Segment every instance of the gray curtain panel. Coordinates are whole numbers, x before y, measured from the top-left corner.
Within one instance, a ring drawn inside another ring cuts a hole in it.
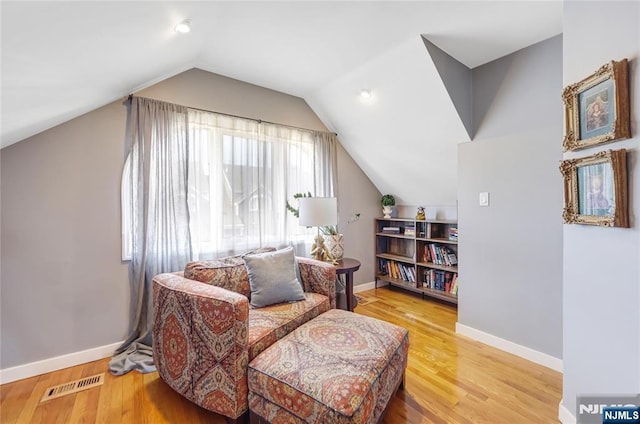
[[[331,197],[338,197],[337,174],[337,157],[338,141],[335,134],[324,132],[314,132],[314,189],[316,196]]]
[[[192,256],[189,226],[189,216],[187,200],[188,112],[186,107],[144,98],[132,97],[128,106],[127,133],[127,142],[130,147],[129,176],[130,191],[132,247],[132,256],[129,268],[129,275],[131,294],[131,312],[130,333],[126,341],[118,348],[109,364],[111,373],[120,375],[135,369],[141,372],[155,371],[152,356],[152,278],[159,273],[181,270]]]

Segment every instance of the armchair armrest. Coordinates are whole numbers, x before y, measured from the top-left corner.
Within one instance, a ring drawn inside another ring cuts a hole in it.
[[[185,278],[180,275],[167,273],[158,275],[153,279],[153,354],[155,364],[162,379],[177,392],[204,408],[232,418],[237,418],[247,410],[248,319],[249,302],[245,296],[228,290]]]
[[[336,278],[336,269],[332,264],[315,260],[310,258],[298,257],[297,259],[302,280],[303,287],[305,292],[312,292],[325,295],[330,299],[330,308],[336,309],[336,288],[335,284]]]

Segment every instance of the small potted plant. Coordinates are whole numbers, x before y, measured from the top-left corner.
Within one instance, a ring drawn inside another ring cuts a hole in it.
[[[393,211],[393,206],[395,206],[396,202],[394,196],[390,194],[386,194],[382,196],[381,201],[381,205],[383,206],[383,210],[384,218],[391,218],[391,214]]]

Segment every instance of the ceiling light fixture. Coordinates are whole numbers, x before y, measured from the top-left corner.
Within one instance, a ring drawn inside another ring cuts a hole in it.
[[[362,89],[360,92],[360,96],[364,99],[368,99],[371,98],[371,91],[366,89]]]
[[[190,19],[186,19],[181,22],[175,26],[175,31],[182,34],[185,34],[191,31],[191,21]]]

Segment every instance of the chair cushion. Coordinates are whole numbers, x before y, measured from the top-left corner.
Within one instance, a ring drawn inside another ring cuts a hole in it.
[[[251,293],[251,305],[255,307],[263,307],[279,303],[304,300],[304,293],[301,284],[296,275],[295,256],[292,246],[277,251],[245,256],[243,258],[248,271]]]
[[[256,308],[250,307],[249,312],[249,326],[248,333],[249,355],[249,360],[254,358],[268,347],[302,324],[329,310],[330,308],[330,302],[328,297],[320,294],[312,293],[305,293],[305,300],[292,303],[283,303],[262,308]]]
[[[184,273],[184,277],[190,279],[213,285],[219,287],[250,297],[251,292],[248,274],[242,258],[238,257],[232,257],[216,260],[191,262],[186,265]]]
[[[243,295],[250,299],[251,292],[250,289],[249,277],[242,257],[246,255],[256,254],[275,251],[277,249],[270,247],[264,247],[247,252],[243,254],[213,260],[189,262],[185,267],[184,273],[184,277],[189,279],[198,281],[226,289]]]

